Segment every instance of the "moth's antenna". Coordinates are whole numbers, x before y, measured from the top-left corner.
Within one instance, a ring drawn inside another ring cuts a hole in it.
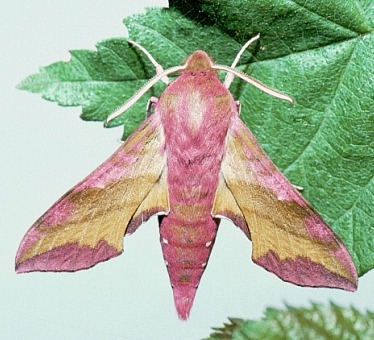
[[[222,65],[213,65],[212,67],[213,69],[222,70],[231,73],[236,76],[244,80],[257,88],[270,95],[277,98],[288,101],[293,105],[294,101],[291,97],[269,87],[257,80],[251,77],[244,73],[234,69],[228,66]]]
[[[241,56],[248,47],[251,44],[255,41],[260,38],[260,33],[254,37],[249,40],[246,44],[244,44],[240,51],[238,53],[233,62],[231,66],[232,69],[235,69],[236,66],[239,61]],[[230,86],[234,78],[234,75],[231,73],[227,73],[227,74],[224,81],[224,86],[228,89]]]
[[[164,77],[168,75],[182,70],[186,68],[186,65],[181,65],[183,66],[178,66],[170,68],[155,76],[151,79],[141,88],[125,103],[108,116],[104,123],[104,127],[105,125],[106,127],[109,122],[123,113],[128,109],[149,89],[160,80]]]
[[[181,70],[185,68],[185,66],[177,66],[169,69],[165,71],[163,68],[153,57],[145,48],[138,43],[129,39],[128,42],[140,49],[148,58],[155,67],[156,69],[156,76],[151,79],[141,88],[125,103],[108,116],[104,123],[104,126],[107,126],[109,122],[123,113],[133,105],[144,93],[156,83],[160,80],[167,84],[169,84],[170,81],[167,75]]]
[[[258,34],[249,40],[241,49],[238,53],[233,62],[231,67],[223,65],[213,65],[212,68],[226,71],[227,73],[226,77],[224,81],[224,85],[227,89],[230,87],[235,75],[256,87],[266,93],[274,97],[284,100],[288,101],[293,104],[294,100],[291,97],[269,87],[257,80],[251,77],[246,74],[235,69],[236,66],[239,61],[242,54],[248,47],[251,44],[255,41],[260,38],[260,34]]]
[[[127,40],[132,44],[136,46],[146,54],[149,59],[156,68],[156,75],[151,79],[130,98],[129,100],[108,116],[104,123],[106,127],[109,122],[123,113],[128,109],[149,89],[160,80],[161,80],[168,84],[169,82],[167,75],[180,71],[186,68],[188,64],[173,67],[167,70],[163,70],[162,66],[156,61],[146,49],[139,44],[131,40]],[[260,33],[258,35],[249,40],[242,48],[237,55],[231,67],[223,65],[212,65],[212,68],[219,70],[223,70],[228,73],[225,80],[224,85],[228,88],[232,82],[234,76],[238,76],[240,78],[253,85],[264,92],[277,98],[285,100],[293,103],[293,99],[286,95],[263,84],[257,80],[239,71],[234,69],[238,62],[242,54],[249,45],[260,37]]]
[[[130,40],[128,40],[128,42],[140,49],[148,58],[155,67],[156,69],[156,74],[158,75],[163,73],[164,71],[163,67],[159,64],[147,50],[142,46],[138,43],[134,41]],[[169,78],[166,76],[161,79],[161,81],[162,81],[168,85],[170,82]]]

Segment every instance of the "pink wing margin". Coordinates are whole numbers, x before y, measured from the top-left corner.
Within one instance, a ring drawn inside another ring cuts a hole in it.
[[[311,286],[332,287],[352,291],[356,290],[357,284],[357,272],[351,257],[345,246],[338,237],[274,165],[259,145],[253,135],[239,118],[235,118],[229,131],[225,154],[221,166],[220,180],[216,195],[213,213],[216,217],[224,216],[229,218],[251,238],[253,245],[252,257],[254,262],[288,282],[303,286]]]
[[[168,194],[164,172],[166,162],[164,150],[164,138],[159,115],[152,115],[139,127],[111,157],[61,198],[31,227],[22,240],[16,256],[16,269],[18,273],[34,271],[74,271],[89,268],[98,263],[119,255],[123,250],[123,238],[125,234],[135,231],[140,224],[154,214],[168,211]]]

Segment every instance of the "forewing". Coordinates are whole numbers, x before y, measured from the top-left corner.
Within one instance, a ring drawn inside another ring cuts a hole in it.
[[[164,149],[164,139],[158,115],[153,115],[145,121],[113,155],[81,182],[68,192],[49,209],[30,229],[21,242],[16,258],[16,272],[43,271],[73,271],[88,268],[100,262],[119,255],[123,249],[123,238],[126,232],[134,231],[141,222],[146,220],[153,214],[168,211],[168,193],[164,172],[166,163]],[[130,224],[132,230],[126,230]]]
[[[357,285],[357,273],[350,255],[343,244],[330,228],[280,172],[270,160],[258,144],[255,138],[238,117],[233,122],[228,133],[226,151],[221,166],[221,175],[216,197],[216,203],[213,210],[213,214],[227,216],[233,220],[237,219],[243,229],[243,216],[246,222],[253,244],[253,252],[252,257],[255,263],[274,273],[284,280],[303,286],[316,286],[333,287],[348,290],[355,290]],[[229,203],[225,204],[226,196]],[[232,198],[225,194],[229,192]]]

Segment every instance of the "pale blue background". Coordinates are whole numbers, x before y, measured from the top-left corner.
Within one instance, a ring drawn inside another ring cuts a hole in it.
[[[101,123],[87,123],[79,119],[80,108],[62,108],[35,95],[15,89],[16,84],[39,67],[63,59],[68,60],[68,49],[94,48],[95,42],[107,38],[126,35],[126,31],[122,23],[122,18],[149,5],[166,5],[166,0],[132,1],[80,1],[16,0],[2,3],[0,14],[1,44],[1,90],[1,122],[0,129],[1,161],[0,176],[1,180],[0,293],[0,339],[199,339],[208,335],[212,326],[221,326],[228,316],[259,319],[267,306],[282,307],[286,303],[296,306],[307,306],[309,301],[326,303],[330,300],[345,306],[351,304],[361,310],[374,309],[373,295],[374,271],[360,279],[358,291],[353,294],[337,290],[301,288],[284,282],[252,263],[250,258],[251,246],[241,231],[228,222],[221,225],[208,267],[202,279],[189,322],[180,322],[175,313],[171,290],[159,243],[158,228],[155,219],[144,225],[132,236],[125,239],[125,251],[123,255],[89,270],[72,274],[38,273],[18,275],[14,273],[14,257],[21,239],[32,223],[64,193],[102,162],[118,147],[122,129],[103,129]]]

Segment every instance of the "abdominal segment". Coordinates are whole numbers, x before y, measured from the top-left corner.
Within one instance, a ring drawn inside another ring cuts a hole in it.
[[[177,215],[171,213],[165,217],[161,217],[160,230],[160,238],[164,259],[166,264],[174,294],[174,299],[178,314],[181,319],[187,319],[193,303],[194,297],[202,275],[206,267],[217,232],[219,222],[208,216],[204,219],[184,221]]]

